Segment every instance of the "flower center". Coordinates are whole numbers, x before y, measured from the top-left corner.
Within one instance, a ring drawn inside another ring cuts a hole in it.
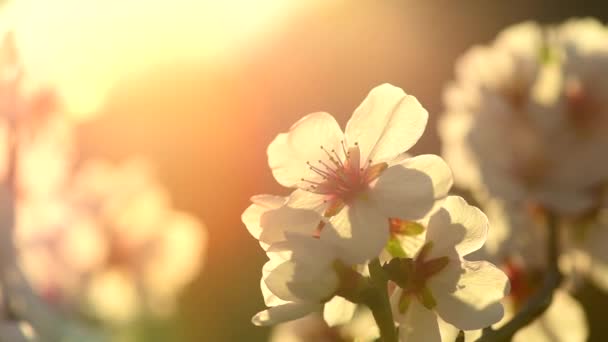
[[[377,178],[388,167],[387,163],[379,163],[374,165],[371,159],[362,164],[358,143],[347,149],[344,141],[341,141],[343,158],[335,149],[329,150],[320,145],[321,150],[326,154],[327,158],[324,160],[319,160],[315,163],[307,161],[310,170],[322,177],[322,181],[318,182],[309,180],[302,178],[302,181],[310,183],[306,190],[312,192],[329,196],[326,201],[331,204],[324,215],[328,216],[332,216],[338,213],[342,207],[357,198],[361,194],[367,190],[370,183]]]

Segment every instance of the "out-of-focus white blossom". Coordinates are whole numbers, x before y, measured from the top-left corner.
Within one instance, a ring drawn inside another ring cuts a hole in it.
[[[608,29],[593,19],[576,19],[554,27],[542,27],[530,22],[517,25],[504,30],[490,46],[475,47],[459,61],[456,71],[456,80],[445,92],[446,114],[441,122],[440,133],[443,140],[443,153],[453,169],[456,184],[473,192],[482,203],[490,196],[517,203],[535,202],[557,213],[570,215],[578,214],[596,205],[598,191],[608,180],[608,165],[604,157],[608,144],[608,101],[604,95],[608,89]]]
[[[480,249],[484,244],[488,231],[488,219],[479,209],[468,205],[461,197],[449,196],[442,207],[423,224],[427,227],[425,242],[413,259],[394,259],[393,261],[403,278],[393,280],[398,284],[391,297],[394,316],[399,325],[400,342],[453,340],[458,330],[474,330],[484,328],[501,320],[503,316],[503,308],[500,302],[509,292],[509,282],[507,276],[492,264],[484,261],[469,261],[462,258]]]
[[[585,312],[580,303],[569,295],[565,289],[560,288],[555,291],[551,304],[543,314],[529,325],[518,331],[513,338],[514,342],[536,341],[541,342],[582,342],[587,340],[589,334]],[[542,286],[542,273],[527,265],[523,259],[518,262],[510,261],[502,264],[509,277],[511,286],[511,292],[503,301],[505,309],[505,317],[500,321],[492,326],[497,329],[511,320],[526,303]],[[475,341],[483,333],[479,330],[465,333],[466,341]]]
[[[398,158],[418,141],[425,128],[428,114],[415,98],[406,94],[400,89],[387,83],[373,89],[353,114],[344,132],[330,114],[320,112],[307,115],[292,126],[287,133],[279,134],[268,147],[268,160],[275,179],[284,186],[297,189],[282,203],[274,197],[257,196],[243,219],[259,214],[263,225],[266,217],[282,215],[283,222],[290,222],[289,227],[308,227],[310,234],[317,233],[322,240],[330,241],[344,250],[351,264],[358,264],[377,257],[388,241],[389,231],[386,221],[390,218],[411,220],[420,219],[436,209],[452,185],[451,172],[441,158],[433,155],[423,155],[411,158]],[[305,218],[300,215],[300,210],[313,210],[320,214],[328,225],[309,225]],[[266,228],[262,225],[255,228],[258,232],[253,234],[262,237],[266,231],[276,231],[271,227]],[[254,226],[246,222],[250,232]]]
[[[541,270],[547,267],[547,255],[548,231],[547,212],[538,207],[523,207],[495,199],[491,199],[485,203],[485,211],[492,225],[492,231],[483,249],[476,255],[499,265],[508,262],[516,262],[521,264],[527,269],[536,269]],[[605,244],[608,238],[608,222],[606,212],[608,205],[605,195],[599,202],[599,207],[579,216],[558,219],[556,223],[560,233],[559,248],[561,252],[559,258],[559,265],[561,272],[568,276],[568,283],[575,288],[582,284],[582,280],[589,279],[597,286],[608,291],[608,255],[606,251]]]
[[[18,214],[16,240],[23,269],[35,288],[49,301],[64,309],[86,314],[103,321],[113,323],[126,323],[142,314],[168,314],[173,310],[176,295],[196,275],[201,263],[206,237],[202,224],[192,216],[175,210],[171,207],[168,194],[152,176],[146,165],[136,160],[117,166],[101,161],[91,161],[84,164],[75,174],[73,179],[53,201],[26,201],[16,209]]]
[[[270,338],[270,342],[306,342],[310,341],[321,342],[371,342],[379,338],[379,332],[371,312],[365,308],[359,308],[353,318],[353,319],[339,326],[331,327],[317,314],[312,314],[300,319],[278,325],[274,328]]]
[[[63,186],[69,175],[72,164],[74,143],[73,123],[62,111],[61,104],[54,91],[32,80],[22,66],[15,46],[14,37],[11,31],[3,32],[0,27],[0,179],[4,179],[7,175],[10,159],[10,149],[14,144],[16,159],[14,181],[20,198],[28,196],[42,197],[49,196]]]

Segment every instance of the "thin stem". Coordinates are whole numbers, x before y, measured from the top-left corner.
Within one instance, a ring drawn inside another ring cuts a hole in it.
[[[370,262],[369,267],[370,275],[372,286],[365,296],[365,304],[369,307],[380,330],[380,341],[385,342],[398,342],[397,335],[387,290],[388,279],[377,258]]]
[[[556,216],[552,213],[547,213],[548,245],[547,255],[548,263],[548,269],[544,279],[543,285],[539,292],[531,299],[513,319],[497,330],[490,328],[485,329],[481,338],[476,341],[480,342],[495,342],[510,341],[517,331],[523,328],[532,322],[545,312],[551,304],[555,290],[560,286],[563,277],[558,268],[559,244],[559,229]]]

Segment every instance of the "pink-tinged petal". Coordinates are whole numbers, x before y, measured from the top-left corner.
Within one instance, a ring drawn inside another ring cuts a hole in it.
[[[371,158],[375,163],[387,161],[410,149],[419,139],[422,135],[426,126],[428,118],[428,113],[420,104],[415,97],[405,94],[402,89],[388,84],[383,84],[373,89],[353,114],[346,127],[346,135],[349,146],[357,142],[361,150],[361,160],[366,161]]]
[[[336,296],[326,303],[323,310],[323,317],[325,321],[330,327],[347,324],[353,319],[355,312],[358,306],[342,297]]]
[[[426,241],[433,241],[433,246],[429,256],[430,259],[450,255],[455,251],[460,256],[465,256],[481,248],[485,242],[488,232],[489,223],[485,214],[476,207],[468,205],[463,198],[456,196],[448,196],[444,202],[442,208],[432,215],[428,223],[427,230]]]
[[[341,143],[344,139],[341,129],[333,117],[327,113],[319,112],[310,114],[302,118],[290,128],[289,132],[280,134],[272,141],[267,150],[269,165],[276,180],[282,185],[288,187],[300,187],[305,188],[311,184],[301,180],[304,179],[314,182],[322,182],[322,177],[310,169],[308,162],[317,165],[318,160],[328,160],[327,155],[321,147],[328,151],[334,150],[341,154],[343,149]]]
[[[394,165],[385,170],[376,181],[372,183],[369,193],[370,199],[386,217],[414,220],[421,219],[436,210],[446,196],[452,185],[452,175],[448,166],[440,157],[433,155],[422,155],[404,160],[401,164]]]
[[[510,292],[509,281],[506,274],[490,263],[483,261],[472,262],[468,261],[463,261],[461,266],[451,263],[443,270],[428,280],[428,284],[437,303],[435,310],[443,320],[462,330],[473,330],[485,328],[501,320],[505,311],[500,301]]]
[[[261,234],[263,230],[261,226],[261,218],[263,214],[271,210],[277,209],[284,205],[287,199],[286,197],[271,195],[256,195],[251,198],[252,204],[245,210],[241,216],[241,219],[252,236],[259,240]]]
[[[437,316],[434,311],[427,309],[416,300],[414,298],[411,302],[401,321],[399,321],[399,342],[441,342],[442,340]]]
[[[322,304],[306,303],[289,303],[283,305],[272,307],[257,314],[252,318],[252,324],[259,326],[269,326],[301,318],[312,312],[320,310]]]
[[[389,237],[389,229],[388,218],[382,215],[370,201],[363,199],[359,199],[354,201],[351,205],[345,207],[337,214],[329,219],[329,224],[321,231],[321,240],[327,241],[337,247],[339,257],[348,264],[360,264],[379,256],[387,242]]]

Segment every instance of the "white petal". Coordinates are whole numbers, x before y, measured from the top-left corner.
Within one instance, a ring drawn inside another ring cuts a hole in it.
[[[292,261],[304,264],[309,264],[314,267],[325,267],[333,263],[337,257],[336,255],[337,251],[329,242],[306,235],[290,232],[286,232],[286,240],[275,243],[268,249],[267,254],[271,260],[280,260],[279,264],[285,261]]]
[[[336,296],[334,298],[324,304],[323,317],[326,323],[331,327],[339,325],[343,325],[351,321],[353,318],[357,305],[349,301],[342,297]]]
[[[270,259],[263,267],[262,272],[262,277],[260,283],[261,291],[264,299],[265,305],[269,307],[276,306],[288,303],[287,301],[281,299],[275,294],[270,290],[266,284],[266,279],[270,274],[270,272],[283,262],[280,260],[274,260]]]
[[[270,261],[266,264],[279,264],[269,272],[265,279],[265,283],[270,291],[282,300],[291,301],[311,301],[319,303],[332,297],[338,286],[338,277],[332,263],[336,260],[334,248],[325,242],[310,236],[301,235],[291,233],[286,236],[287,240],[273,244],[268,250]],[[264,266],[270,268],[272,266]]]
[[[297,209],[286,206],[283,206],[277,209],[265,212],[261,217],[260,224],[262,231],[259,237],[260,242],[265,249],[273,243],[285,240],[287,233],[298,233],[312,236],[322,218],[320,214],[314,211],[305,209]]]
[[[441,336],[438,322],[438,318],[434,311],[426,309],[416,299],[412,300],[402,321],[399,322],[399,342],[441,342]]]
[[[297,319],[305,316],[310,313],[320,309],[320,304],[304,303],[290,303],[278,306],[272,307],[257,314],[252,318],[252,324],[259,326],[268,326]]]
[[[353,114],[346,127],[346,134],[349,145],[353,145],[357,141],[361,150],[361,160],[371,159],[375,162],[382,162],[387,161],[408,150],[417,142],[424,132],[428,118],[428,113],[420,104],[415,97],[405,94],[402,89],[388,84],[383,84],[373,89]]]
[[[461,330],[457,328],[438,317],[438,322],[442,341],[446,341],[451,342],[456,340]]]
[[[269,165],[276,180],[282,185],[288,187],[303,186],[307,184],[301,181],[302,178],[313,181],[319,180],[320,176],[310,170],[306,162],[315,163],[319,160],[326,160],[327,156],[320,147],[321,145],[328,150],[342,151],[341,141],[345,138],[338,124],[332,116],[327,113],[319,112],[310,114],[302,118],[290,128],[289,132],[280,134],[272,141],[267,150]]]
[[[243,213],[241,217],[242,221],[246,226],[251,235],[258,240],[262,232],[262,229],[260,221],[263,214],[270,210],[276,209],[284,205],[287,199],[281,196],[267,195],[258,195],[251,198],[252,203]]]
[[[370,198],[386,216],[411,220],[420,219],[432,212],[439,204],[438,200],[444,199],[452,185],[452,177],[450,169],[440,157],[433,155],[422,155],[404,160],[401,164],[392,166],[385,170],[375,182],[371,185]]]
[[[305,264],[298,262],[287,261],[283,263],[270,272],[265,282],[271,292],[275,294],[281,299],[288,301],[306,301],[319,303],[328,298],[332,297],[338,287],[339,280],[336,272],[331,267],[316,267],[315,263]]]
[[[463,260],[461,270],[451,262],[446,268],[430,279],[428,284],[437,302],[436,311],[442,319],[460,329],[465,330],[481,329],[501,320],[504,310],[500,301],[509,291],[509,284],[507,276],[492,264],[482,261],[471,262]],[[455,279],[460,272],[460,278]]]
[[[373,258],[378,257],[388,241],[389,233],[388,217],[381,215],[373,204],[366,200],[356,200],[350,205],[345,207],[337,214],[329,219],[329,224],[322,230],[321,239],[327,241],[333,245],[339,247],[339,257],[345,262],[350,265],[363,263]]]
[[[325,202],[325,196],[304,190],[298,189],[292,192],[289,197],[286,205],[292,208],[301,209],[307,209],[314,210],[318,212],[323,212],[327,205]]]
[[[566,291],[559,290],[555,292],[552,304],[544,314],[528,326],[517,332],[513,340],[515,342],[524,342],[528,341],[541,342],[582,342],[587,341],[588,333],[588,328],[585,313],[580,303],[569,295]]]
[[[369,342],[378,340],[380,337],[380,333],[372,313],[367,307],[360,307],[351,321],[347,325],[343,325],[341,329],[345,334],[346,336],[355,337],[357,342]]]
[[[448,196],[441,209],[430,218],[427,229],[426,241],[433,241],[433,246],[429,258],[445,256],[450,255],[455,250],[459,256],[464,256],[481,248],[486,240],[489,225],[488,219],[484,213],[476,207],[468,205],[463,198],[456,196]]]

